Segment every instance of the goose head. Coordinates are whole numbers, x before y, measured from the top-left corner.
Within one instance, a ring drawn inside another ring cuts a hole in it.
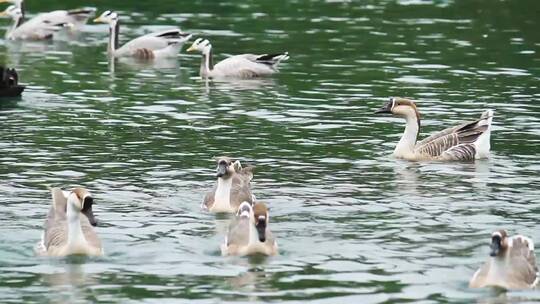
[[[490,256],[493,257],[502,256],[504,251],[508,248],[508,235],[506,231],[504,230],[500,230],[492,233],[491,239],[490,252]]]
[[[264,242],[266,241],[266,229],[268,225],[269,221],[269,215],[267,206],[263,203],[259,202],[253,206],[253,210],[255,225],[258,233],[259,241]]]
[[[14,5],[12,5],[8,7],[2,12],[0,12],[0,16],[8,16],[12,18],[13,19],[17,19],[23,16],[22,10]]]
[[[267,208],[264,203],[257,203],[253,206],[248,202],[244,201],[239,207],[236,216],[241,220],[248,220],[250,223],[250,225],[254,225],[257,231],[257,237],[260,242],[266,242],[266,229],[268,222],[269,217]]]
[[[375,112],[376,114],[383,113],[388,113],[396,116],[408,118],[415,118],[420,122],[420,116],[417,108],[415,103],[411,100],[405,98],[393,97],[389,99],[389,101],[384,104],[384,106]]]
[[[113,11],[108,10],[104,12],[101,15],[93,20],[94,22],[105,23],[112,25],[113,24],[117,22],[119,17],[117,13]]]
[[[234,173],[239,172],[240,172],[242,168],[240,162],[238,161],[233,161],[231,158],[227,157],[219,157],[217,160],[216,177],[224,179],[230,178]]]
[[[198,51],[204,54],[208,54],[209,53],[212,46],[211,45],[208,39],[198,38],[193,43],[187,50],[187,52]]]
[[[74,207],[73,209],[84,214],[92,225],[96,227],[97,223],[93,213],[92,208],[94,201],[92,196],[88,190],[83,188],[74,188],[71,192],[68,197],[67,203]]]

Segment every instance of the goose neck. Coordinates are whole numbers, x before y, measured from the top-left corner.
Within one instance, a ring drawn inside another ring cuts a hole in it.
[[[67,239],[68,247],[72,248],[82,244],[86,243],[82,229],[80,221],[80,211],[76,210],[72,203],[68,202],[67,210],[68,230],[68,234]]]
[[[115,54],[114,53],[118,48],[118,39],[119,35],[120,25],[118,20],[116,20],[110,23],[110,31],[108,49],[108,53],[111,55]]]
[[[209,46],[203,51],[202,55],[201,68],[200,74],[201,72],[201,76],[206,76],[210,73],[213,68],[213,57],[212,50],[211,46]]]
[[[405,157],[414,153],[414,150],[419,132],[420,126],[420,122],[419,118],[415,115],[405,115],[406,122],[406,126],[403,134],[395,149],[394,153],[396,156]]]

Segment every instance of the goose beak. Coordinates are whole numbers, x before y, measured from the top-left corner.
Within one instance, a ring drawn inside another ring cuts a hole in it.
[[[227,164],[225,163],[219,163],[216,172],[216,177],[220,178],[221,177],[225,176],[227,173]]]
[[[105,22],[100,18],[102,17],[98,17],[94,19],[93,18],[93,22],[98,23]]]
[[[193,45],[191,46],[185,51],[190,52],[191,52],[196,50],[194,46]]]
[[[498,255],[500,251],[501,247],[501,239],[498,237],[494,237],[493,239],[492,237],[492,242],[490,246],[491,249],[490,254],[491,257],[494,257]]]
[[[7,16],[7,12],[6,11],[2,11],[1,13],[0,11],[0,17],[2,17]]]
[[[257,220],[256,227],[257,231],[259,240],[261,242],[265,242],[266,240],[266,232],[265,234],[266,228],[266,217],[261,217]]]
[[[388,113],[392,114],[392,107],[393,103],[391,102],[387,102],[384,106],[376,111],[375,110],[375,114]]]

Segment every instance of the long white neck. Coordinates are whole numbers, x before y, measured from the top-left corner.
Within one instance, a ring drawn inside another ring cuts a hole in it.
[[[415,147],[419,130],[419,123],[418,119],[416,115],[407,115],[405,117],[406,121],[406,125],[405,130],[403,134],[394,151],[394,155],[401,157],[405,157],[414,153],[414,147]]]
[[[108,51],[109,55],[114,55],[114,53],[118,47],[119,26],[119,22],[117,19],[116,21],[112,21],[109,26],[110,28],[109,42],[108,47]]]
[[[81,245],[86,244],[86,240],[83,233],[80,221],[80,211],[76,210],[72,202],[68,199],[67,208],[68,232],[67,244],[69,248],[75,247]]]
[[[201,59],[200,75],[202,76],[206,76],[210,73],[213,68],[212,53],[212,46],[210,45],[203,50],[202,61]]]
[[[218,182],[214,197],[214,204],[211,209],[212,210],[218,212],[229,212],[231,208],[230,196],[232,185],[232,177],[225,179],[221,178],[218,178]]]

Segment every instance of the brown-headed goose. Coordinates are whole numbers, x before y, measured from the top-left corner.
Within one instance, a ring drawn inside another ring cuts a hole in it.
[[[90,221],[86,214],[91,214],[91,218],[94,218],[90,208],[93,203],[93,199],[90,193],[84,188],[76,188],[68,193],[67,198],[64,192],[58,188],[51,189],[53,203],[46,220],[43,234],[41,242],[38,246],[37,251],[38,255],[55,256],[64,256],[76,254],[98,256],[103,254],[101,242],[94,230]]]
[[[231,56],[213,65],[212,51],[212,47],[208,39],[199,38],[194,41],[191,47],[187,49],[187,52],[194,51],[198,51],[202,53],[202,57],[200,69],[200,76],[204,78],[234,77],[239,78],[252,78],[274,74],[278,71],[278,66],[280,62],[289,59],[288,52],[273,54],[262,54],[258,55],[252,54],[244,54]]]
[[[491,125],[493,114],[493,110],[486,110],[478,120],[463,123],[457,126],[445,129],[430,136],[419,142],[417,140],[420,128],[420,115],[416,105],[413,101],[403,98],[390,98],[390,101],[375,113],[388,113],[405,118],[406,122],[405,130],[393,153],[395,157],[415,161],[423,160],[464,161],[485,158],[489,157],[490,145],[490,139]]]
[[[489,286],[510,289],[524,289],[533,288],[538,285],[539,275],[534,250],[534,245],[532,240],[521,235],[517,235],[509,237],[505,230],[500,230],[493,233],[491,237],[490,256],[484,265],[480,267],[473,276],[469,285],[472,288],[480,288]]]
[[[242,202],[247,202],[251,204],[255,201],[250,188],[250,183],[253,177],[253,167],[249,167],[243,168],[238,160],[233,162],[229,157],[220,157],[217,161],[216,178],[217,176],[217,185],[211,191],[207,193],[203,201],[202,208],[214,212],[222,212],[235,213]]]
[[[257,254],[274,255],[278,255],[278,245],[268,226],[269,222],[269,215],[268,210],[265,204],[260,202],[256,203],[252,206],[249,202],[243,202],[240,206],[237,212],[236,217],[231,224],[227,235],[224,242],[221,246],[222,255],[236,255],[240,256]]]
[[[109,35],[108,54],[113,57],[133,57],[141,59],[152,59],[159,58],[176,57],[183,44],[191,38],[191,34],[182,32],[180,29],[176,28],[159,32],[151,33],[134,39],[119,47],[119,33],[120,27],[118,13],[109,10],[104,13],[93,21],[109,24],[110,31]]]

